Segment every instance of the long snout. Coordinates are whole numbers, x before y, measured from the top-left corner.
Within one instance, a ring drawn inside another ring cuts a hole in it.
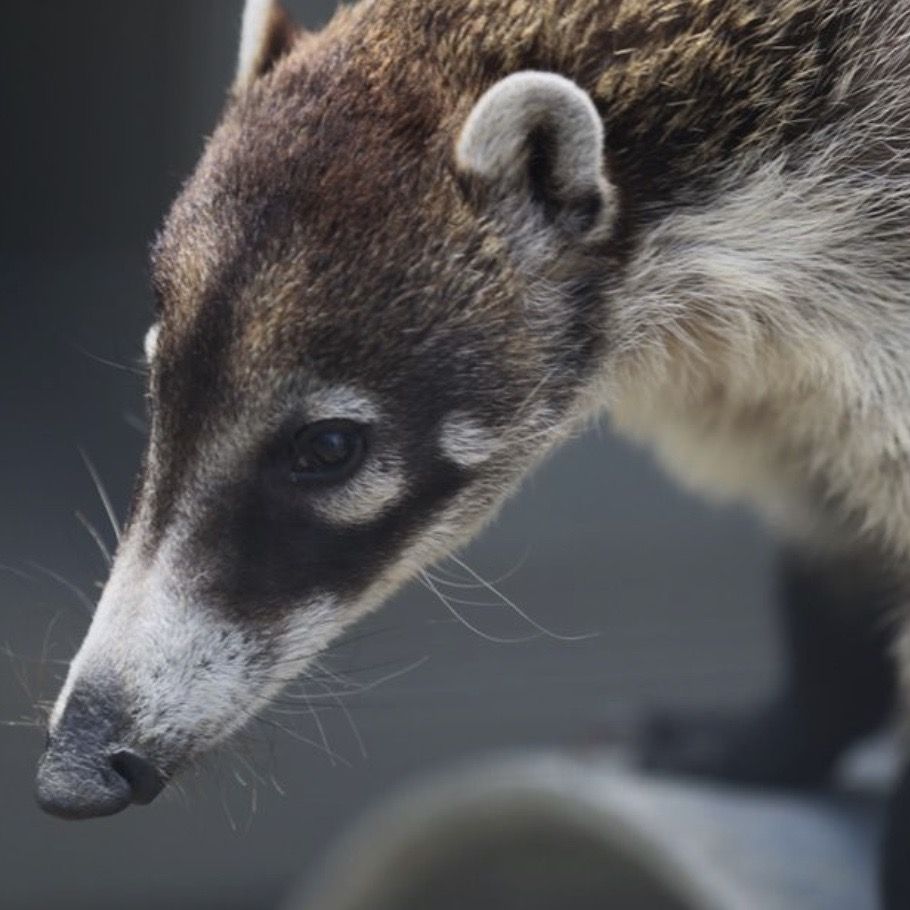
[[[70,666],[50,719],[47,748],[38,765],[36,791],[39,804],[46,811],[59,817],[79,819],[115,814],[132,804],[148,804],[194,755],[200,755],[234,733],[266,703],[299,668],[279,652],[275,632],[210,605],[187,581],[186,561],[161,545],[151,557],[139,540],[135,523],[124,539],[89,630]],[[307,613],[308,621],[325,636],[326,614],[314,609]],[[277,664],[275,676],[261,677]]]
[[[47,747],[39,763],[36,782],[36,797],[42,809],[55,816],[68,819],[85,819],[116,814],[132,804],[148,804],[161,792],[166,782],[165,776],[140,752],[126,745],[128,726],[116,691],[92,688],[72,692],[63,713],[49,734]]]

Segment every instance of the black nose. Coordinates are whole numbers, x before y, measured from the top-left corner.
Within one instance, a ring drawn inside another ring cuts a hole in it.
[[[134,803],[145,805],[151,802],[163,789],[164,779],[149,761],[132,751],[120,750],[111,755],[101,755],[96,758],[57,750],[51,746],[41,759],[38,770],[36,792],[39,804],[43,810],[55,816],[68,819],[85,819],[115,814]]]
[[[158,771],[152,763],[142,756],[130,750],[121,750],[111,755],[111,765],[115,772],[128,782],[131,793],[131,802],[140,805],[146,805],[150,803],[159,795],[165,784],[164,777]]]
[[[48,813],[62,818],[81,819],[115,814],[133,803],[146,804],[152,801],[164,787],[165,779],[148,759],[136,751],[110,745],[130,738],[130,725],[115,686],[107,685],[82,688],[72,693],[63,714],[50,735],[47,748],[39,763],[36,784],[36,793],[39,804]]]

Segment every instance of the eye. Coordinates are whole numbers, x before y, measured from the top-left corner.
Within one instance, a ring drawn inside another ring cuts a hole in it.
[[[296,483],[304,483],[312,481],[338,481],[351,476],[361,466],[366,450],[366,428],[359,424],[344,420],[330,420],[312,424],[301,431],[295,436],[292,447],[292,459],[291,478]]]

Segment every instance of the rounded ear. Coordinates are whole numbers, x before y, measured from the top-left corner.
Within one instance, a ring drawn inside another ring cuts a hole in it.
[[[529,209],[546,226],[577,235],[603,234],[612,227],[615,216],[615,191],[606,174],[604,159],[604,130],[601,118],[589,95],[572,81],[553,73],[526,71],[505,77],[481,97],[466,122],[456,146],[458,169],[473,182],[479,182],[485,199],[492,192],[493,205],[508,205],[507,217],[525,216]]]
[[[276,0],[246,0],[243,14],[238,66],[233,89],[238,93],[243,91],[256,79],[265,74],[291,49],[298,32],[288,15]]]

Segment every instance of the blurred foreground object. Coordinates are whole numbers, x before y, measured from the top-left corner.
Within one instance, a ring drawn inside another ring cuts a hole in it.
[[[876,856],[882,799],[851,786],[832,794],[800,795],[755,792],[646,777],[626,769],[618,761],[546,754],[488,761],[437,777],[396,797],[371,815],[331,854],[317,883],[288,903],[283,910],[493,910],[600,910],[873,910],[876,906]]]

